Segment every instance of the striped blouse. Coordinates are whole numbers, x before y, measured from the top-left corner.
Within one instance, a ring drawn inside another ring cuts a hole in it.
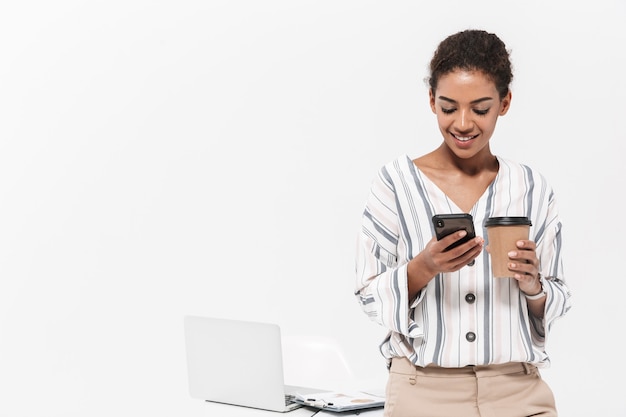
[[[379,349],[388,362],[394,357],[405,357],[418,366],[433,364],[445,367],[457,367],[515,362],[529,362],[541,367],[549,367],[549,358],[545,348],[551,324],[567,312],[571,304],[570,293],[563,279],[561,251],[561,226],[553,191],[542,175],[529,167],[498,157],[499,169],[496,177],[471,210],[477,235],[483,237],[488,245],[487,236],[483,223],[486,218],[494,216],[528,216],[531,220],[530,238],[536,242],[543,287],[547,294],[544,318],[538,320],[529,315],[526,301],[514,278],[492,278],[489,257],[485,250],[472,265],[455,272],[438,274],[418,294],[415,299],[409,299],[407,284],[407,262],[421,252],[434,235],[431,218],[434,214],[463,212],[435,184],[418,169],[407,155],[403,155],[382,168],[373,182],[363,215],[357,246],[355,296],[368,317],[389,330]]]

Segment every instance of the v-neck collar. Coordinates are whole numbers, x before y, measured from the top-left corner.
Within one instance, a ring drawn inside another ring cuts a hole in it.
[[[464,212],[451,197],[446,194],[435,182],[418,167],[408,155],[405,155],[409,164],[421,180],[431,185],[433,189],[437,191],[442,196],[443,196],[451,208],[453,212]],[[496,154],[496,158],[498,161],[498,170],[495,177],[488,185],[479,197],[474,203],[469,213],[474,214],[477,208],[484,199],[486,199],[497,182],[499,178],[503,162]]]

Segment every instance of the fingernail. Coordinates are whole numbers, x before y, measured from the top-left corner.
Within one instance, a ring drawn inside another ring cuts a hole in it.
[[[514,257],[517,256],[517,252],[516,251],[512,251],[508,253],[509,258],[510,257]]]

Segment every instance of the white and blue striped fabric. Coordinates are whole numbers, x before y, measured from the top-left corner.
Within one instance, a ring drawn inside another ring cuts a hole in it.
[[[466,266],[456,272],[439,274],[413,299],[409,299],[407,285],[407,262],[421,252],[434,235],[431,219],[434,214],[463,212],[440,189],[421,172],[406,154],[382,167],[373,182],[364,211],[357,244],[355,296],[369,318],[388,329],[389,333],[380,346],[383,356],[389,360],[394,357],[405,357],[418,366],[433,364],[444,367],[457,367],[515,362],[528,362],[544,368],[549,365],[549,357],[545,349],[551,324],[566,313],[571,305],[570,293],[563,279],[561,227],[553,191],[542,175],[529,167],[498,157],[499,169],[497,176],[471,210],[477,235],[487,238],[483,223],[486,218],[498,216],[528,216],[531,220],[530,239],[536,242],[544,289],[547,293],[544,319],[535,319],[529,315],[525,299],[514,278],[492,278],[488,254],[484,250],[472,266]]]

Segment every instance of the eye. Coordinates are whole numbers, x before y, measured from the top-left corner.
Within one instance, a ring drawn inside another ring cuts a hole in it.
[[[478,115],[482,115],[480,116],[486,115],[489,111],[491,109],[475,109],[473,111]]]
[[[441,110],[444,114],[450,114],[452,113],[457,109],[453,108],[446,108],[442,107]]]

